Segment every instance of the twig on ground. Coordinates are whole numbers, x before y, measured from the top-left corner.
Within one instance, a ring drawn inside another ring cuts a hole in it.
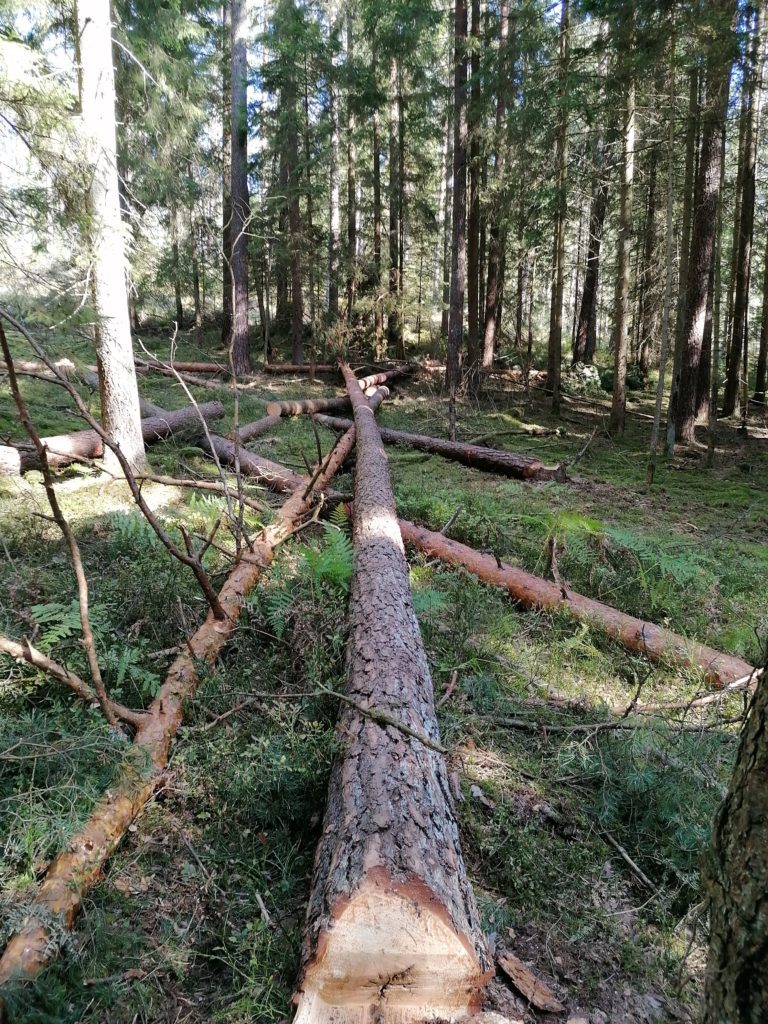
[[[658,895],[658,889],[637,864],[630,856],[623,846],[607,831],[600,831],[600,836],[619,854],[635,875],[649,890]]]
[[[460,503],[444,525],[440,530],[440,534],[445,535],[456,522],[463,510],[463,507]]]
[[[458,678],[458,670],[454,669],[451,674],[448,684],[445,691],[438,701],[436,705],[438,709],[442,708],[450,698],[456,689]]]
[[[443,754],[448,754],[448,749],[436,742],[425,734],[412,728],[382,709],[375,707],[369,707],[352,698],[324,686],[319,686],[318,690],[336,698],[347,704],[364,716],[384,727],[392,727],[417,740],[430,749]]]

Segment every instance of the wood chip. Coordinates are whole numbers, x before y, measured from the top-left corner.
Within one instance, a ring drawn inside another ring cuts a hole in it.
[[[530,971],[514,954],[508,952],[497,957],[498,965],[514,986],[528,1001],[533,1007],[544,1012],[557,1013],[564,1012],[565,1008],[554,996],[547,986]]]

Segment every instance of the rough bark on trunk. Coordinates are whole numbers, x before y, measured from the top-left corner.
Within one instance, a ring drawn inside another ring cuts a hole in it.
[[[191,406],[183,409],[151,416],[141,420],[141,430],[144,445],[148,445],[164,439],[185,428],[200,426],[201,415],[206,421],[224,416],[224,407],[218,400],[196,407]],[[53,468],[60,468],[80,460],[101,459],[104,453],[104,444],[95,430],[83,430],[67,434],[41,438],[47,449],[48,463]],[[0,476],[13,476],[40,469],[40,459],[37,450],[33,448],[2,445],[0,449]]]
[[[755,674],[755,668],[737,657],[723,653],[617,610],[600,602],[576,593],[553,581],[542,579],[515,567],[499,563],[495,556],[479,552],[465,545],[401,519],[399,523],[404,543],[452,565],[461,565],[486,582],[507,590],[511,597],[525,606],[564,612],[576,619],[594,624],[628,648],[640,652],[655,661],[667,662],[698,668],[710,684],[718,688]]]
[[[655,348],[658,324],[657,301],[658,288],[657,283],[659,270],[656,255],[656,205],[658,158],[658,144],[652,144],[649,159],[648,183],[641,270],[640,274],[637,351],[636,356],[638,364],[644,374],[648,373]]]
[[[613,394],[610,418],[610,427],[613,432],[621,434],[624,430],[626,407],[626,380],[628,341],[631,265],[630,261],[632,238],[632,195],[634,176],[635,136],[635,80],[631,74],[626,84],[623,131],[622,136],[622,171],[620,209],[619,248],[615,297]],[[630,4],[631,18],[634,19],[634,4]]]
[[[454,25],[454,130],[451,271],[446,370],[446,382],[449,392],[449,437],[455,439],[456,417],[455,402],[457,389],[460,382],[462,338],[463,334],[466,267],[466,214],[467,114],[466,110],[467,74],[467,9],[466,0],[455,0]]]
[[[355,567],[350,602],[351,627],[346,694],[358,707],[344,706],[338,727],[344,746],[332,771],[322,835],[318,847],[309,904],[296,1024],[349,1024],[367,1018],[381,1023],[454,1019],[478,1004],[482,987],[492,970],[461,851],[444,758],[441,754],[430,672],[412,602],[408,568],[397,523],[387,461],[371,409],[347,367],[345,374],[355,413],[357,445],[354,522]],[[407,732],[381,721],[382,712],[411,731]]]
[[[133,355],[126,283],[124,238],[121,220],[116,153],[115,96],[110,9],[109,0],[78,0],[76,7],[80,61],[80,94],[83,132],[90,172],[87,203],[89,215],[88,241],[92,260],[92,292],[96,315],[96,344],[103,426],[112,439],[119,445],[133,471],[141,471],[146,463],[141,431],[138,390]],[[109,451],[105,457],[107,468],[116,474],[121,472],[117,459]]]
[[[427,451],[474,468],[528,480],[552,480],[566,482],[565,466],[547,467],[535,458],[510,452],[423,435],[379,428],[383,441]],[[317,421],[334,430],[343,431],[349,429],[351,422],[347,419],[317,415]]]
[[[765,902],[768,889],[768,861],[765,855],[768,837],[768,680],[764,679],[757,686],[742,735],[734,771],[727,795],[715,821],[713,847],[705,874],[709,901],[709,954],[707,967],[704,1021],[708,1024],[761,1024],[768,1019],[768,907]]]
[[[702,137],[696,189],[698,200],[693,218],[683,338],[674,422],[677,438],[686,445],[694,441],[697,412],[697,393],[705,327],[707,303],[720,197],[721,177],[720,147],[723,121],[725,117],[733,48],[724,44],[723,38],[711,44],[707,59],[704,107],[702,111]],[[732,23],[736,0],[719,0],[712,11],[719,14],[733,37]]]
[[[232,205],[231,228],[232,325],[230,345],[230,355],[233,372],[237,375],[246,375],[251,372],[248,328],[248,286],[247,235],[250,216],[247,174],[247,0],[231,0],[231,201]]]
[[[564,282],[565,234],[567,207],[567,144],[568,112],[566,102],[567,79],[569,63],[570,29],[570,0],[562,0],[561,11],[559,53],[558,93],[559,121],[556,144],[557,204],[555,215],[551,298],[548,349],[547,380],[547,391],[552,397],[552,410],[557,414],[560,409],[560,391],[562,348],[562,313]]]

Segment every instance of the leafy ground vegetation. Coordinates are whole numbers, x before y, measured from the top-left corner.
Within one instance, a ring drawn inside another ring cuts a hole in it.
[[[713,815],[728,779],[744,706],[740,694],[695,710],[685,704],[706,689],[698,674],[650,664],[582,623],[513,607],[505,596],[462,571],[411,555],[412,584],[455,780],[465,853],[487,929],[497,944],[512,948],[565,1001],[571,1015],[591,1022],[693,1020],[697,1014],[706,929],[700,873]],[[88,897],[74,937],[61,937],[63,955],[31,986],[11,993],[7,1012],[19,1024],[50,1022],[278,1022],[288,1020],[313,859],[335,747],[334,726],[345,668],[345,606],[353,562],[348,522],[341,510],[284,546],[274,569],[250,599],[237,635],[190,705],[165,783]],[[539,392],[495,383],[460,403],[459,435],[555,462],[573,458],[596,431],[569,484],[523,484],[404,449],[389,449],[400,514],[438,530],[455,516],[449,535],[545,576],[553,545],[561,577],[569,587],[759,663],[768,633],[765,580],[768,575],[768,440],[760,423],[751,423],[749,440],[721,425],[715,469],[706,469],[704,448],[659,466],[652,490],[645,487],[651,393],[634,392],[626,436],[618,443],[605,432],[605,397],[574,394],[553,421]],[[0,679],[0,878],[5,936],[19,920],[45,867],[113,776],[125,743],[90,709],[31,670],[3,661]],[[174,653],[206,610],[192,577],[163,551],[118,483],[105,487],[81,466],[61,473],[61,501],[77,532],[92,590],[93,622],[107,690],[127,705],[141,707],[151,700]],[[0,631],[34,639],[36,647],[85,673],[71,565],[48,511],[37,473],[0,492]],[[385,425],[446,436],[447,413],[435,382],[424,374],[397,390],[378,415]],[[150,484],[145,492],[167,525],[203,531],[217,519],[223,498]],[[272,398],[341,393],[334,386],[264,377],[237,397],[239,422],[257,419]],[[316,451],[310,423],[296,419],[257,441],[257,450],[300,471]],[[25,378],[24,391],[41,434],[76,427],[65,398],[43,381]],[[150,452],[160,473],[212,476],[212,466],[192,441],[176,438]],[[641,727],[601,729],[636,701],[673,705]],[[187,403],[177,384],[165,377],[143,378],[143,396],[166,409]],[[512,991],[494,982],[490,1002],[511,1019],[537,1019]],[[1,384],[0,435],[20,438],[6,385]],[[278,499],[253,487],[266,510],[248,515],[250,530],[267,520]],[[226,555],[212,547],[206,557],[214,579],[226,571]],[[224,389],[222,396],[232,423],[234,397]],[[351,495],[351,470],[336,485]],[[549,429],[538,437],[526,431],[532,423]],[[192,388],[202,402],[214,393]]]

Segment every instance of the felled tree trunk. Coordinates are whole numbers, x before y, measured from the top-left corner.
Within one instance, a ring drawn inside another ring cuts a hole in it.
[[[400,531],[406,544],[452,565],[461,565],[485,582],[504,588],[512,598],[525,606],[565,612],[576,619],[592,623],[629,649],[645,654],[652,661],[675,663],[700,669],[709,683],[719,688],[737,680],[757,675],[754,667],[737,657],[720,652],[697,642],[679,636],[666,629],[623,613],[603,603],[574,592],[557,583],[548,581],[515,567],[499,563],[495,556],[479,552],[463,544],[404,520],[399,520]]]
[[[58,951],[57,938],[62,928],[71,929],[85,895],[100,876],[104,863],[118,847],[132,821],[161,784],[171,745],[183,718],[184,705],[194,693],[200,681],[199,670],[202,663],[211,667],[237,628],[240,609],[245,598],[274,559],[278,544],[293,532],[312,505],[316,491],[326,488],[354,443],[354,432],[339,442],[312,484],[303,477],[277,513],[275,521],[266,528],[229,574],[218,596],[225,618],[218,619],[211,611],[171,666],[161,688],[136,731],[133,744],[115,781],[99,800],[85,825],[70,841],[66,850],[56,857],[45,876],[33,904],[33,910],[9,942],[0,960],[0,984],[33,977]]]
[[[350,370],[344,370],[354,410],[358,452],[354,522],[355,568],[350,602],[351,618],[347,695],[357,706],[346,705],[339,723],[342,751],[333,768],[322,836],[318,848],[308,912],[296,1024],[454,1020],[477,1004],[490,964],[462,854],[450,796],[445,761],[437,749],[439,738],[429,668],[412,603],[407,562],[398,528],[386,456],[372,411]],[[383,723],[382,712],[410,731]]]
[[[453,461],[457,461],[471,467],[527,480],[552,480],[566,482],[565,466],[546,467],[538,460],[532,457],[500,450],[436,438],[430,436],[407,433],[383,428],[379,431],[384,441],[428,451]],[[346,419],[317,415],[317,421],[335,430],[347,430],[352,422]]]
[[[271,363],[263,365],[262,369],[264,373],[275,374],[305,374],[326,373],[333,373],[337,372],[337,367],[333,364],[315,364],[314,367],[309,364],[281,363]]]
[[[348,410],[352,406],[348,395],[339,398],[325,399],[314,399],[298,401],[282,401],[272,402],[267,405],[267,412],[269,416],[294,416]],[[372,388],[376,388],[411,372],[413,368],[409,366],[403,366],[357,379],[360,388],[365,392]],[[244,432],[240,430],[241,437]]]
[[[181,361],[175,360],[173,362],[165,363],[158,360],[149,359],[147,360],[137,360],[138,366],[147,366],[152,368],[163,367],[177,370],[181,372],[207,374],[216,375],[228,372],[228,367],[220,363],[208,362]]]
[[[221,402],[214,401],[195,408],[191,406],[183,409],[151,416],[140,421],[145,446],[167,438],[180,429],[199,424],[201,415],[207,420],[224,417],[225,409]],[[97,459],[103,456],[103,442],[95,430],[83,430],[68,434],[42,438],[48,449],[48,462],[51,467],[61,468],[81,459]],[[0,446],[0,476],[19,475],[41,467],[36,448]]]

